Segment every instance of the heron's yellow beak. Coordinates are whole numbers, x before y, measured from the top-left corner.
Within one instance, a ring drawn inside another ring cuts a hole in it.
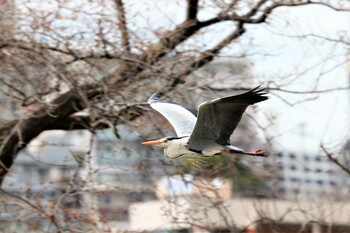
[[[159,145],[163,143],[161,140],[155,140],[153,141],[147,141],[141,143],[144,145]]]

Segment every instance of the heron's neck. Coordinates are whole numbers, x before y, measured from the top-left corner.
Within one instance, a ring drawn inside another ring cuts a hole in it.
[[[165,152],[166,156],[173,159],[173,158],[177,158],[182,155],[185,154],[189,153],[189,151],[187,148],[188,141],[189,137],[187,135],[186,137],[182,137],[180,138],[174,139],[168,142],[167,149],[166,147]]]

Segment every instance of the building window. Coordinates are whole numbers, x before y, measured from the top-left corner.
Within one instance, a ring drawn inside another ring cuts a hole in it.
[[[42,177],[46,176],[48,172],[48,170],[43,168],[39,168],[38,171],[39,175]]]
[[[300,193],[299,192],[299,189],[295,189],[297,188],[293,189],[292,188],[292,192],[296,194]]]
[[[290,180],[293,182],[297,182],[301,180],[298,178],[292,177]]]
[[[296,170],[296,166],[295,165],[291,165],[290,168],[292,170]]]
[[[338,184],[336,182],[332,181],[330,181],[330,185],[332,186],[336,186]]]
[[[323,186],[323,181],[321,180],[317,180],[317,184],[321,186],[322,184]]]

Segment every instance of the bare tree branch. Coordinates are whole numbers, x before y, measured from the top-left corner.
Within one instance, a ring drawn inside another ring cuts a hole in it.
[[[120,30],[122,34],[122,45],[126,52],[129,54],[131,49],[130,50],[129,33],[127,26],[124,4],[123,4],[122,0],[115,0],[116,5],[118,14],[119,24]]]
[[[346,167],[340,162],[339,161],[338,159],[333,157],[332,153],[331,153],[325,148],[323,144],[320,145],[320,146],[322,150],[330,160],[336,164],[338,166],[345,172],[350,175],[350,169]]]
[[[228,45],[234,40],[241,36],[241,35],[245,33],[244,24],[240,22],[238,22],[235,30],[218,43],[216,46],[203,52],[200,56],[195,59],[189,64],[188,68],[184,70],[181,74],[181,76],[185,76],[191,73],[195,70],[203,66],[211,61],[217,56],[220,51]]]
[[[261,0],[253,7],[252,8],[245,16],[246,17],[251,17],[255,15],[261,8],[261,6],[267,2],[267,0]]]
[[[53,129],[57,123],[61,122],[63,117],[63,119],[67,118],[72,114],[85,108],[84,98],[82,98],[81,93],[77,92],[76,88],[58,97],[50,103],[50,107],[44,106],[35,111],[32,117],[26,119],[11,121],[0,128],[0,143],[1,141],[0,150],[0,183],[1,183],[12,164],[18,152],[23,148],[34,138],[47,129]],[[92,99],[103,91],[95,85],[87,85],[81,88],[88,99]]]
[[[53,223],[57,230],[57,232],[62,232],[58,223],[54,216],[46,212],[44,209],[40,208],[39,207],[28,200],[20,196],[10,193],[9,192],[4,190],[5,189],[0,188],[0,192],[12,198],[14,198],[29,206],[36,211],[42,215]]]
[[[170,85],[169,84],[169,88],[159,93],[161,95],[162,95],[170,90],[172,90],[179,84],[184,83],[184,77],[185,77],[206,64],[210,62],[217,56],[219,52],[233,41],[245,33],[244,24],[239,22],[240,23],[237,23],[236,29],[222,40],[214,47],[203,52],[197,57],[195,57],[184,67],[182,69],[176,77],[174,77]]]
[[[187,21],[190,20],[196,20],[198,9],[198,1],[200,0],[187,0],[188,7],[187,8]]]

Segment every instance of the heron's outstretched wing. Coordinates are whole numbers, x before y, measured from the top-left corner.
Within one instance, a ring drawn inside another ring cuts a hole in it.
[[[247,92],[239,95],[215,99],[215,100],[202,103],[199,107],[198,119],[189,140],[189,148],[191,149],[201,151],[209,142],[215,142],[222,145],[230,145],[229,140],[231,135],[238,124],[244,112],[248,106],[267,99],[263,90],[259,90],[259,86]]]
[[[178,104],[170,103],[160,102],[157,94],[153,94],[148,101],[151,107],[156,110],[164,116],[171,124],[175,130],[178,137],[186,136],[190,135],[193,129],[196,122],[197,111]]]

